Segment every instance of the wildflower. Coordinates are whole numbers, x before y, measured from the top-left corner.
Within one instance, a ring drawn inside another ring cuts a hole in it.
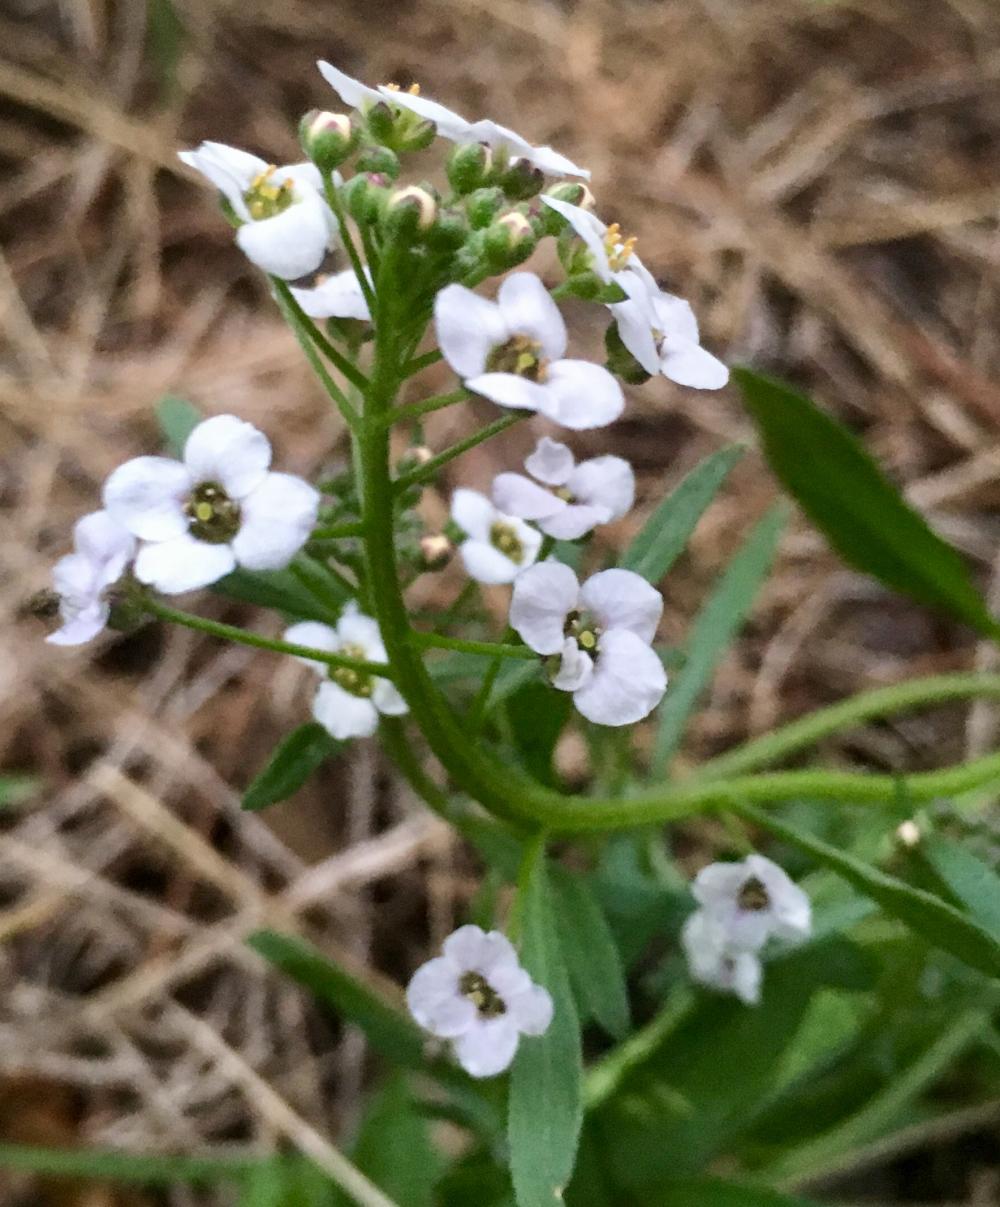
[[[253,571],[283,568],[304,544],[315,523],[320,495],[306,481],[288,474],[269,472],[272,450],[266,436],[252,425],[231,415],[219,415],[198,424],[187,439],[181,461],[155,456],[142,456],[126,462],[111,474],[104,486],[104,504],[113,518],[142,542],[134,564],[136,579],[170,595],[213,583],[240,565]]]
[[[396,716],[405,714],[409,708],[390,680],[364,671],[332,666],[312,659],[299,659],[323,677],[313,702],[313,716],[336,740],[371,736],[376,731],[380,715]],[[354,602],[346,606],[335,628],[318,622],[301,622],[290,627],[285,634],[286,641],[323,652],[336,653],[364,662],[389,663],[376,621],[360,612]]]
[[[108,589],[120,579],[135,551],[136,539],[107,513],[103,510],[83,516],[74,527],[74,552],[59,559],[53,569],[53,584],[59,599],[59,611],[63,623],[59,629],[49,635],[46,640],[55,645],[79,645],[91,640],[106,626],[110,612]]]
[[[473,579],[486,584],[497,584],[510,582],[527,567],[535,563],[542,541],[541,534],[521,519],[498,510],[483,494],[460,487],[452,496],[451,518],[463,536],[457,543],[466,571]]]
[[[635,487],[634,474],[628,462],[616,456],[605,455],[577,464],[571,450],[564,444],[542,437],[524,464],[536,482],[521,474],[506,472],[495,477],[492,490],[494,503],[505,512],[536,523],[542,532],[558,539],[578,539],[596,526],[623,517],[633,505]]]
[[[811,906],[807,896],[778,865],[758,854],[751,854],[741,862],[718,862],[708,865],[699,872],[692,886],[693,895],[706,914],[720,926],[728,944],[742,950],[759,951],[771,937],[791,941],[801,941],[811,932]]]
[[[663,667],[651,645],[663,608],[662,595],[637,574],[618,568],[596,573],[581,586],[572,570],[561,563],[548,561],[527,569],[515,580],[509,622],[530,648],[543,655],[560,656],[552,681],[557,689],[572,692],[575,706],[583,716],[597,724],[617,726],[636,722],[650,713],[664,695],[667,681]]]
[[[418,968],[407,988],[407,1004],[415,1020],[433,1035],[450,1040],[457,1059],[469,1074],[478,1078],[493,1076],[505,1071],[514,1058],[521,1035],[538,1036],[546,1032],[553,1015],[553,1001],[545,988],[532,982],[530,975],[521,967],[515,950],[505,936],[496,931],[484,932],[477,926],[465,925],[446,938],[442,955]]]
[[[725,927],[703,910],[699,909],[689,916],[682,929],[681,939],[692,978],[700,983],[724,992],[734,993],[746,1005],[756,1005],[760,998],[762,975],[761,962],[756,952],[732,946],[728,941]]]
[[[276,167],[251,154],[219,143],[205,141],[196,150],[180,152],[181,160],[201,173],[222,192],[240,225],[236,232],[236,241],[248,258],[268,273],[289,280],[303,276],[318,269],[332,242],[335,225],[334,218],[321,194],[322,180],[316,165],[308,163]]]
[[[661,374],[678,384],[694,388],[717,389],[727,384],[729,373],[725,365],[700,346],[697,320],[689,304],[677,296],[662,291],[635,251],[635,237],[622,240],[617,224],[608,227],[590,211],[549,195],[541,200],[565,219],[590,251],[592,269],[605,284],[617,283],[628,296],[621,302],[609,304],[624,345],[646,372],[652,375]]]
[[[452,283],[439,292],[435,300],[436,331],[443,355],[471,390],[503,406],[535,411],[563,426],[577,430],[604,426],[620,416],[625,401],[618,382],[605,368],[582,360],[562,359],[568,337],[561,314],[538,277],[530,273],[514,273],[501,283],[495,303],[480,297],[464,286]]]
[[[369,321],[371,317],[367,301],[353,270],[346,270],[326,276],[321,276],[313,287],[305,288],[290,287],[290,292],[306,314],[315,318],[333,317]],[[371,285],[371,274],[366,266],[364,272]]]

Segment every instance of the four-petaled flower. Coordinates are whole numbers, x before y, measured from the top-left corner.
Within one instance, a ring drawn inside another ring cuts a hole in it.
[[[436,295],[434,312],[437,335],[443,356],[471,390],[503,406],[534,411],[567,428],[579,430],[604,426],[620,416],[625,400],[618,382],[604,367],[582,360],[562,359],[567,343],[566,327],[558,308],[537,276],[530,273],[514,273],[502,282],[495,302],[488,301],[460,284],[449,284]]]
[[[729,940],[725,927],[703,910],[697,910],[687,918],[681,932],[681,941],[692,978],[700,983],[723,992],[734,994],[747,1005],[756,1005],[760,998],[762,975],[762,964],[756,952],[734,946]]]
[[[539,1036],[547,1030],[553,1016],[553,1002],[547,990],[534,982],[520,964],[515,949],[503,934],[493,931],[488,933],[473,925],[465,925],[444,940],[443,954],[419,967],[407,987],[407,1003],[415,1020],[433,1035],[450,1041],[458,1061],[472,1077],[491,1077],[504,1071],[514,1058],[521,1036]]]
[[[58,598],[62,626],[46,638],[50,643],[69,646],[88,642],[105,628],[110,612],[108,589],[120,579],[135,552],[136,542],[134,536],[113,519],[107,511],[101,510],[82,517],[74,526],[74,552],[59,559],[53,568],[53,582]]]
[[[651,644],[664,606],[660,593],[637,574],[618,568],[595,573],[581,587],[574,572],[563,563],[542,562],[521,573],[514,581],[509,622],[530,648],[543,655],[560,656],[551,682],[558,689],[572,692],[575,706],[585,718],[600,725],[617,726],[633,723],[650,714],[666,691],[667,676]]]
[[[451,519],[462,535],[456,534],[458,549],[467,573],[474,579],[485,584],[498,584],[512,582],[518,574],[535,562],[542,542],[541,533],[515,516],[506,514],[497,509],[487,497],[476,491],[459,487],[452,496]]]
[[[113,518],[142,542],[135,560],[135,578],[168,594],[177,594],[213,583],[239,566],[255,571],[284,568],[304,544],[315,524],[320,495],[299,476],[270,472],[271,445],[256,427],[231,415],[220,415],[200,423],[189,435],[180,461],[154,456],[142,456],[126,462],[111,474],[104,486],[103,503]]]
[[[557,539],[572,540],[583,536],[597,526],[620,518],[628,512],[634,502],[635,480],[631,466],[622,458],[611,455],[600,456],[577,464],[571,450],[565,445],[543,436],[523,464],[537,482],[517,473],[503,472],[494,479],[492,494],[495,505],[506,513],[535,522],[542,532]]]
[[[201,173],[223,194],[240,224],[236,232],[237,243],[250,260],[267,272],[281,278],[293,280],[315,271],[320,265],[333,241],[336,223],[322,195],[322,177],[313,163],[280,166],[270,165],[255,155],[215,142],[205,141],[197,149],[179,153],[183,162]]]
[[[323,677],[313,702],[313,716],[336,740],[371,736],[377,730],[379,715],[396,716],[405,714],[409,708],[390,679],[349,667],[338,667],[304,657],[299,659]],[[326,653],[337,653],[359,661],[374,663],[389,663],[377,622],[359,611],[353,602],[345,607],[336,627],[310,621],[301,622],[290,627],[285,633],[285,641]]]
[[[553,197],[543,196],[542,201],[565,218],[591,254],[591,268],[606,284],[617,283],[628,296],[620,302],[608,304],[615,318],[622,342],[642,368],[651,375],[661,374],[679,385],[703,389],[720,389],[728,382],[729,372],[724,364],[700,346],[697,320],[690,305],[681,298],[661,290],[634,250],[635,238],[622,241],[616,224],[608,227],[590,211]]]
[[[408,110],[424,120],[434,123],[440,136],[457,144],[480,143],[505,156],[522,159],[549,175],[568,175],[589,179],[591,174],[549,146],[536,147],[514,131],[488,119],[471,122],[444,105],[422,96],[418,89],[404,90],[388,85],[371,88],[354,79],[327,62],[321,61],[317,64],[323,76],[345,103],[363,111],[381,101]]]
[[[808,896],[777,864],[759,854],[751,854],[740,862],[715,862],[701,869],[692,886],[693,895],[704,912],[721,925],[731,945],[747,950],[760,950],[771,937],[792,942],[804,940],[811,931],[811,906]]]

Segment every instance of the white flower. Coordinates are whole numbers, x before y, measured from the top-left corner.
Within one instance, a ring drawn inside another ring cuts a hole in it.
[[[590,172],[577,166],[566,157],[547,146],[536,148],[515,132],[489,120],[470,122],[446,106],[422,96],[416,87],[406,91],[391,85],[381,85],[377,89],[366,86],[327,62],[321,61],[317,64],[323,76],[346,104],[363,111],[381,101],[406,109],[424,120],[434,122],[441,137],[460,144],[481,143],[511,156],[525,159],[544,172],[555,175],[571,175],[589,179]]]
[[[608,454],[577,464],[569,447],[543,436],[523,464],[533,477],[552,489],[545,489],[523,475],[507,472],[499,474],[494,481],[492,491],[494,503],[504,512],[535,522],[543,533],[558,539],[578,539],[596,526],[625,516],[634,501],[635,481],[631,466],[621,458]]]
[[[542,542],[541,534],[517,517],[500,512],[483,494],[460,487],[452,495],[451,516],[453,521],[465,535],[458,548],[467,572],[473,579],[486,584],[499,584],[513,581],[518,574],[535,562]]]
[[[313,717],[336,739],[371,736],[376,731],[380,714],[392,716],[404,715],[409,709],[390,679],[347,668],[340,668],[308,658],[299,659],[324,677],[313,702]],[[318,622],[302,622],[290,627],[284,635],[286,641],[322,652],[337,653],[361,661],[377,663],[389,663],[376,620],[360,613],[354,602],[346,606],[335,628]]]
[[[780,867],[763,856],[752,854],[741,862],[717,862],[701,869],[692,886],[693,895],[706,914],[721,927],[728,945],[742,950],[759,951],[771,937],[793,942],[805,939],[811,931],[811,906],[807,895]]]
[[[322,196],[322,178],[315,165],[308,163],[276,167],[249,153],[218,143],[205,141],[195,150],[179,153],[180,160],[201,173],[223,193],[241,224],[236,231],[236,241],[248,258],[268,273],[289,280],[304,276],[319,267],[331,245],[336,227],[333,216]]]
[[[306,288],[290,287],[290,292],[307,315],[314,318],[325,318],[334,317],[370,321],[370,313],[367,301],[353,270],[345,270],[325,277],[312,287]],[[370,270],[366,267],[364,271],[370,285],[372,280]]]
[[[686,919],[680,935],[691,975],[696,981],[713,988],[734,994],[747,1005],[756,1005],[760,999],[762,968],[760,960],[755,952],[735,947],[728,943],[725,928],[704,910],[697,910]]]
[[[407,1004],[415,1020],[433,1035],[450,1040],[458,1061],[472,1077],[489,1077],[503,1072],[513,1060],[521,1035],[538,1036],[547,1030],[553,1015],[553,1002],[546,989],[532,982],[529,974],[521,967],[516,952],[504,935],[495,931],[485,933],[478,926],[465,925],[450,935],[443,945],[443,955],[424,964],[415,973],[407,988]]]
[[[437,336],[444,357],[471,390],[503,406],[535,411],[563,426],[577,430],[604,426],[621,415],[625,399],[615,378],[603,367],[582,360],[562,359],[568,338],[561,313],[538,277],[530,273],[514,273],[501,283],[496,302],[490,302],[460,284],[449,284],[436,295],[434,311]]]
[[[135,564],[135,577],[167,594],[177,594],[213,583],[240,565],[253,571],[284,568],[307,539],[316,521],[319,493],[298,476],[269,472],[272,450],[266,437],[256,428],[232,415],[220,415],[200,423],[189,435],[181,461],[155,456],[137,457],[112,472],[103,489],[104,504],[114,519],[142,542]]]
[[[121,576],[135,552],[136,539],[112,518],[106,510],[83,516],[74,527],[74,552],[59,559],[53,569],[53,583],[60,600],[59,604],[62,626],[46,638],[48,642],[58,645],[79,645],[91,640],[105,627],[110,612],[107,591]]]
[[[607,284],[616,283],[626,292],[628,299],[608,305],[615,318],[623,344],[647,373],[663,375],[680,385],[704,389],[719,389],[728,382],[728,368],[700,346],[697,320],[689,304],[681,298],[661,290],[652,275],[634,251],[635,238],[621,240],[618,225],[607,226],[590,211],[550,196],[543,196],[542,201],[566,219],[591,253],[593,271]]]
[[[668,678],[651,645],[663,608],[662,595],[636,573],[616,568],[594,574],[581,588],[573,571],[562,563],[547,560],[523,572],[514,582],[509,622],[530,648],[543,655],[560,655],[560,663],[552,681],[557,689],[573,692],[575,706],[582,715],[597,724],[616,726],[634,723],[652,712],[663,696]]]

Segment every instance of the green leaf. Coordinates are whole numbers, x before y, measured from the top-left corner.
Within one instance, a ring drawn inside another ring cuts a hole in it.
[[[508,1134],[512,1177],[518,1207],[559,1207],[563,1191],[572,1173],[582,1120],[582,1064],[580,1028],[566,970],[562,958],[551,897],[551,889],[544,856],[536,861],[532,873],[520,892],[518,906],[522,930],[521,961],[536,982],[547,987],[554,1001],[553,1020],[544,1036],[522,1038],[510,1077]]]
[[[239,1201],[239,1207],[286,1207],[294,1176],[291,1170],[278,1163],[273,1163],[263,1167],[244,1179],[242,1192]]]
[[[536,680],[527,683],[509,696],[506,702],[506,709],[516,747],[525,768],[535,780],[549,787],[559,787],[558,780],[553,764],[555,746],[572,711],[572,700],[569,693],[557,691],[546,683]]]
[[[933,532],[921,515],[911,507],[852,433],[805,397],[779,383],[741,368],[733,373],[760,432],[768,462],[779,480],[847,563],[924,604],[945,612],[992,638],[1000,635],[1000,628],[972,583],[968,568],[958,552]]]
[[[959,903],[988,931],[1000,941],[1000,878],[994,870],[958,843],[936,836],[931,836],[924,839],[915,850],[926,861]]]
[[[700,518],[714,498],[730,471],[743,454],[743,447],[734,445],[717,451],[697,465],[656,509],[625,552],[620,562],[621,567],[636,572],[653,584],[658,583],[667,573],[686,546]]]
[[[302,940],[282,935],[272,931],[257,931],[247,939],[249,946],[276,967],[311,991],[322,1003],[361,1027],[371,1045],[398,1065],[419,1069],[428,1067],[424,1055],[424,1035],[408,1016],[348,969],[327,959],[316,949]]]
[[[662,1203],[671,1207],[819,1207],[811,1201],[783,1194],[767,1188],[718,1180],[714,1178],[694,1178],[666,1182],[662,1186]]]
[[[614,937],[599,901],[585,878],[564,868],[556,866],[551,869],[551,884],[562,952],[582,1021],[593,1019],[613,1038],[623,1039],[630,1026],[630,1010],[624,970]]]
[[[89,1149],[58,1149],[0,1143],[0,1168],[49,1176],[166,1186],[180,1183],[210,1185],[257,1174],[280,1159],[255,1156],[196,1156],[148,1155]]]
[[[212,590],[229,598],[282,612],[287,616],[298,619],[314,619],[334,626],[339,618],[339,609],[332,603],[326,604],[319,600],[313,592],[304,587],[290,570],[264,571],[250,571],[238,569],[212,585]]]
[[[435,1186],[443,1171],[444,1161],[431,1145],[426,1121],[420,1113],[404,1078],[398,1074],[389,1078],[370,1101],[352,1156],[356,1166],[394,1200],[409,1207],[433,1207]]]
[[[0,779],[0,810],[19,804],[33,795],[39,786],[39,781],[30,775],[2,775]]]
[[[275,749],[268,764],[254,779],[245,792],[242,803],[244,809],[255,811],[286,799],[299,789],[312,773],[326,760],[340,751],[345,744],[334,739],[322,725],[312,722],[301,725],[286,736]]]
[[[166,395],[157,405],[156,410],[158,422],[168,451],[172,456],[181,457],[188,437],[192,431],[204,418],[200,411],[190,402],[178,396]]]
[[[874,900],[888,913],[898,918],[929,942],[991,977],[1000,977],[1000,941],[973,918],[929,892],[913,887],[804,832],[790,826],[763,810],[741,802],[732,804],[733,810],[835,871],[862,893]]]
[[[686,662],[670,683],[659,713],[659,723],[651,767],[653,775],[662,775],[680,742],[689,716],[712,675],[719,659],[743,622],[772,563],[780,534],[785,521],[785,509],[780,506],[772,509],[758,523],[719,579],[711,595],[695,620],[687,648]]]

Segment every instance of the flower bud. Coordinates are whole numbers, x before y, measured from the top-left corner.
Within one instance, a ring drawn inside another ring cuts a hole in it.
[[[457,194],[465,195],[483,187],[487,181],[493,166],[493,157],[489,147],[479,143],[467,143],[456,146],[449,157],[446,168],[448,181]]]
[[[510,211],[494,222],[485,232],[485,250],[491,268],[497,272],[511,268],[521,263],[531,255],[538,242],[533,228],[527,217],[518,211]]]
[[[375,173],[383,175],[393,182],[398,178],[401,168],[399,159],[395,152],[386,146],[377,145],[364,148],[359,155],[357,161],[357,168],[358,172]]]
[[[442,534],[422,536],[419,544],[421,557],[421,562],[424,569],[430,572],[441,570],[447,565],[454,553],[454,547],[448,537]]]
[[[428,232],[434,225],[438,211],[437,202],[431,192],[421,186],[408,186],[392,193],[387,202],[384,217],[384,224],[387,234],[393,237],[411,237]]]
[[[589,211],[593,211],[596,204],[594,196],[588,186],[580,182],[572,182],[564,181],[553,185],[545,191],[547,195]]]
[[[453,208],[439,209],[437,219],[428,237],[428,241],[431,246],[444,250],[453,250],[462,246],[469,232],[465,215],[459,210]]]
[[[347,114],[311,110],[302,117],[299,128],[300,142],[308,158],[324,172],[333,172],[350,154],[357,142],[358,132]]]
[[[396,115],[394,109],[385,101],[381,101],[368,108],[365,114],[366,123],[373,142],[380,144],[391,142],[396,122]]]
[[[539,193],[544,183],[544,173],[525,158],[514,158],[501,176],[499,183],[507,197],[512,200],[525,200]]]
[[[406,115],[408,119],[402,129],[397,127],[394,139],[394,145],[397,150],[402,153],[422,150],[431,145],[437,135],[437,128],[434,122],[424,119],[417,118],[411,113]]]
[[[340,189],[341,196],[348,211],[355,220],[362,224],[371,224],[378,221],[384,209],[389,193],[388,186],[390,182],[387,177],[379,173],[358,174],[347,181]]]
[[[476,189],[466,200],[466,210],[470,223],[474,229],[481,229],[490,225],[505,203],[503,191],[497,187]]]
[[[626,348],[621,339],[616,324],[612,323],[605,332],[605,344],[607,355],[606,365],[609,371],[628,384],[642,384],[650,379],[650,375]]]
[[[410,447],[398,461],[395,468],[397,477],[401,477],[426,464],[432,459],[433,453],[428,447],[421,445]]]

